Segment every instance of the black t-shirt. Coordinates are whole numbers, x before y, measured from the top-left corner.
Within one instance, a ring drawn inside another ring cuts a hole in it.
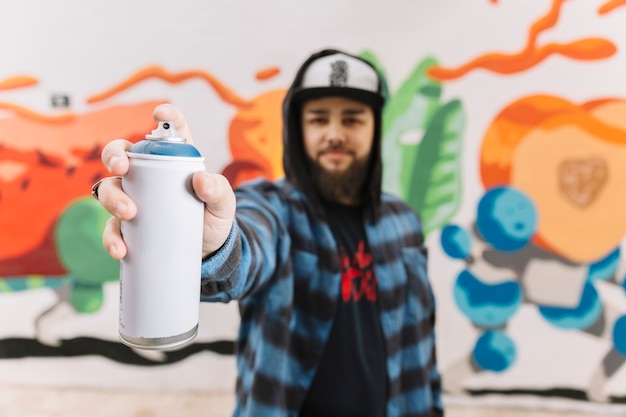
[[[334,324],[315,376],[300,413],[302,417],[364,416],[381,417],[385,416],[387,392],[386,359],[383,336],[378,316],[377,299],[377,283],[365,234],[362,208],[333,204],[328,206],[330,221],[335,236],[339,243],[341,267],[341,289]]]

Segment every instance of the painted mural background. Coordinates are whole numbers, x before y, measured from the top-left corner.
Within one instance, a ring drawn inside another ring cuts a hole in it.
[[[406,199],[423,217],[430,256],[430,272],[438,303],[439,362],[448,395],[479,399],[494,393],[514,402],[564,400],[619,407],[626,402],[626,263],[624,259],[626,166],[626,0],[461,0],[366,2],[219,1],[208,4],[143,2],[3,1],[0,31],[0,383],[116,388],[188,390],[231,390],[234,385],[232,346],[238,323],[236,305],[203,305],[198,342],[179,351],[163,353],[133,351],[117,342],[118,265],[101,249],[100,234],[108,216],[89,195],[91,184],[106,174],[98,156],[103,145],[113,138],[141,139],[155,127],[150,115],[155,103],[172,102],[184,111],[210,171],[223,173],[235,184],[259,175],[274,179],[282,176],[280,103],[296,67],[312,52],[323,47],[340,47],[368,58],[382,73],[389,98],[384,111],[384,188]]]

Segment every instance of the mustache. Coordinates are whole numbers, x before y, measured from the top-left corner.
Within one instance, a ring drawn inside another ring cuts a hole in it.
[[[355,154],[353,150],[349,149],[344,146],[340,144],[331,144],[326,147],[318,152],[318,155],[321,155],[327,152],[330,152],[339,151],[347,153],[353,155]]]

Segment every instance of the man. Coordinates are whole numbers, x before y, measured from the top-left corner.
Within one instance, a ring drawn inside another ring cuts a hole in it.
[[[234,192],[223,176],[201,172],[193,176],[194,191],[205,203],[205,215],[201,287],[202,301],[239,301],[241,322],[236,348],[238,373],[235,416],[443,416],[439,375],[436,367],[434,325],[435,303],[426,273],[427,261],[419,218],[411,208],[396,198],[381,192],[381,117],[384,100],[377,71],[364,60],[336,50],[324,50],[311,56],[301,67],[283,103],[285,179],[272,183],[261,179],[249,182]],[[127,252],[120,231],[120,222],[134,217],[136,207],[115,180],[102,181],[94,194],[113,215],[105,230],[102,241],[111,255],[120,260]],[[101,158],[113,175],[125,175],[129,162],[124,152],[131,144],[121,139],[106,145]],[[179,132],[191,137],[183,115],[170,105],[156,107],[155,120],[171,120]]]

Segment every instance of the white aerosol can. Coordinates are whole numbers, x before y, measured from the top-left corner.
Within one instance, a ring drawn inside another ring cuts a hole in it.
[[[134,144],[128,152],[130,163],[129,171],[122,179],[122,188],[137,204],[137,214],[132,220],[122,222],[122,234],[129,251],[120,264],[120,292],[119,335],[123,343],[134,348],[154,350],[168,350],[177,349],[193,341],[197,334],[199,318],[201,260],[202,259],[203,205],[192,190],[192,176],[196,172],[205,170],[204,160],[199,151],[176,132],[173,122],[160,122],[157,129],[141,141]]]

